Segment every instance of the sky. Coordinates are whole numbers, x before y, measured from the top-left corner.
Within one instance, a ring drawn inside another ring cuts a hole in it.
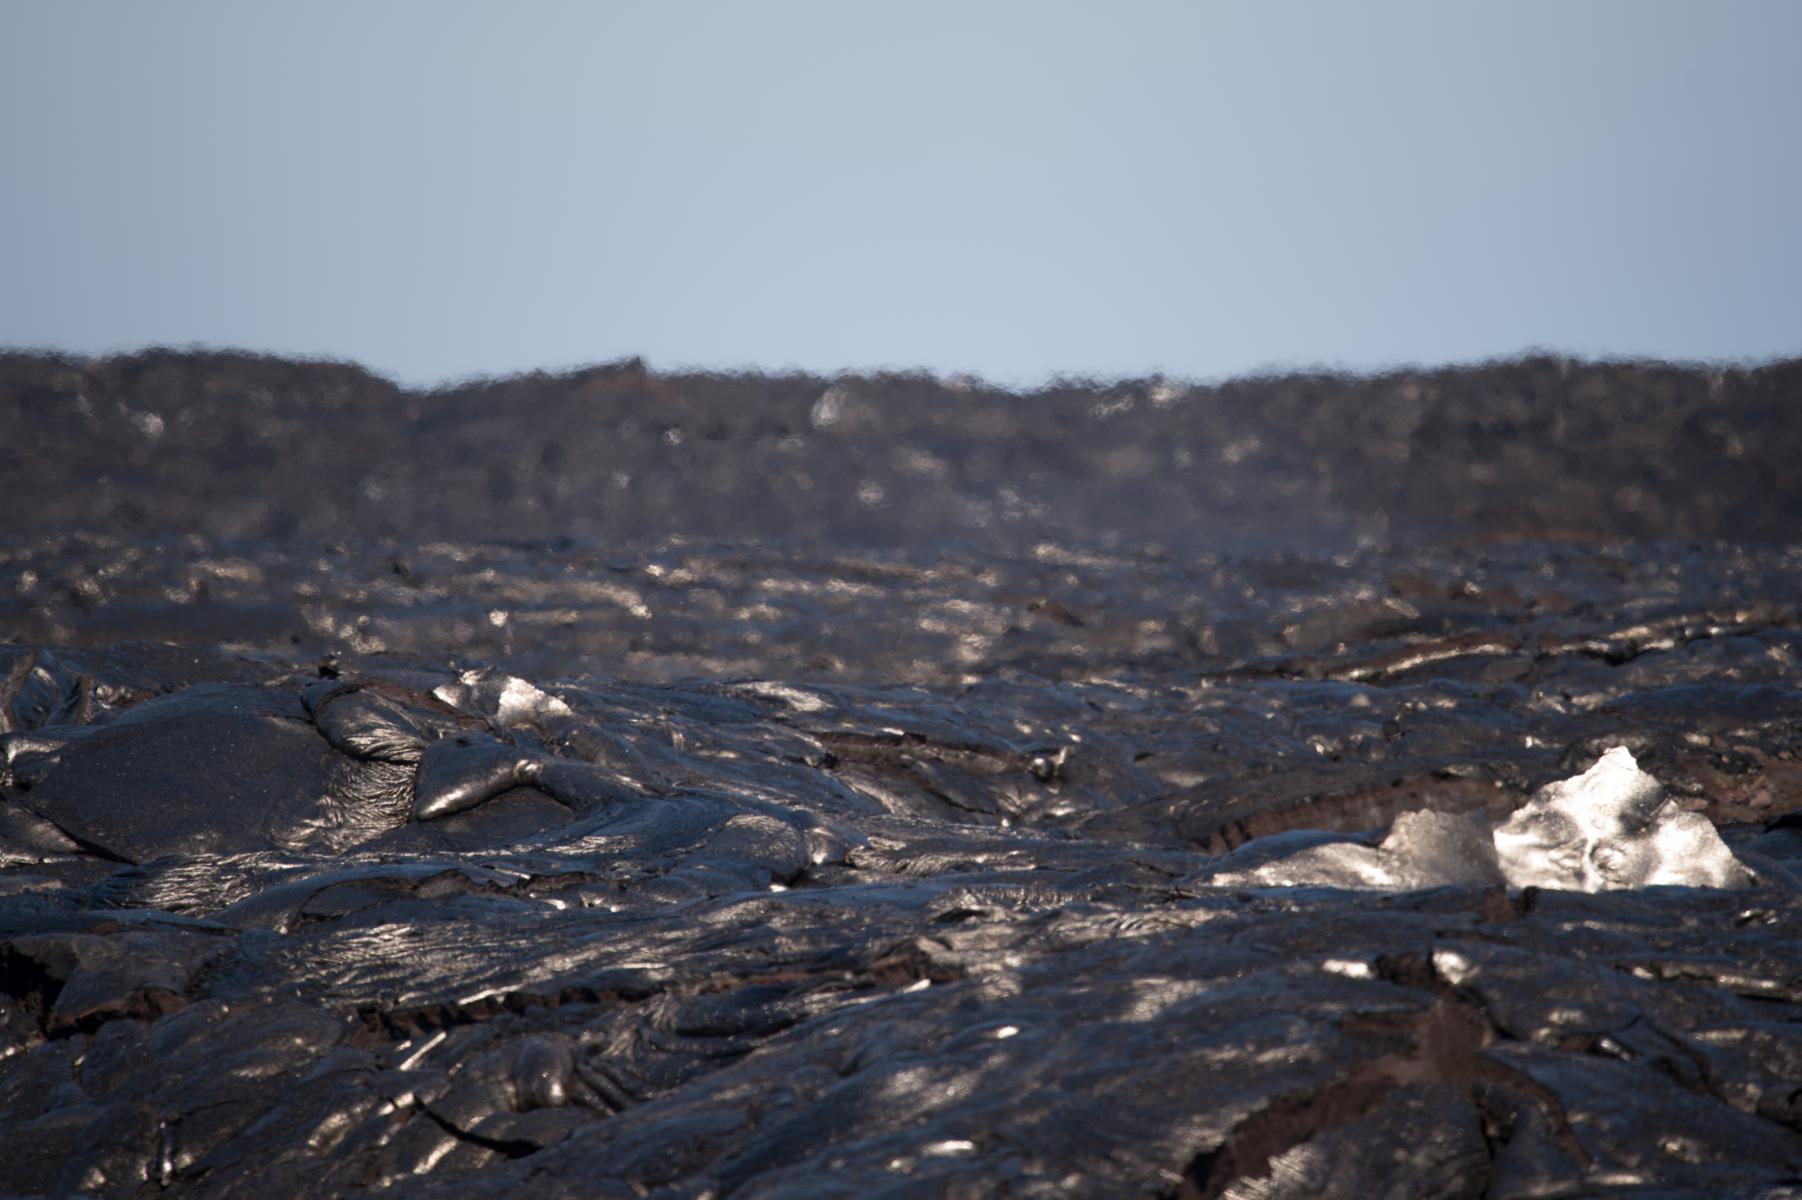
[[[1802,4],[1793,0],[1359,3],[768,2],[244,4],[237,0],[0,0],[0,344],[92,354],[187,343],[349,359],[411,384],[643,356],[654,368],[930,369],[1024,387],[1058,374],[1209,379],[1298,365],[1368,370],[1548,350],[1576,355],[1755,361],[1802,352]]]

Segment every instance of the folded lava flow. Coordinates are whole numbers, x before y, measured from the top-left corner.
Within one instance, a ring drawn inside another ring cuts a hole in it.
[[[418,397],[324,365],[169,355],[141,362],[10,359],[1,410],[43,414],[29,464],[0,450],[0,487],[19,513],[0,541],[0,1191],[8,1195],[729,1197],[1793,1195],[1802,1178],[1802,558],[1780,534],[1797,503],[1780,435],[1760,443],[1760,407],[1796,374],[1536,363],[1344,384],[1372,404],[1360,426],[1324,400],[1332,380],[975,398],[923,379],[688,381],[623,367]],[[658,466],[647,446],[595,470],[587,533],[456,525],[466,503],[531,522],[572,497],[521,395],[567,386],[559,419],[633,428],[688,458]],[[811,469],[815,491],[755,493],[792,516],[732,513],[751,477],[710,473],[732,453]],[[263,465],[266,486],[201,503],[172,481],[179,458]],[[415,490],[345,423],[376,418],[410,404]],[[143,440],[114,452],[112,509],[72,465],[114,417]],[[550,510],[493,481],[523,461]],[[1705,442],[1771,468],[1695,466]],[[1492,445],[1489,475],[1435,456]],[[1378,478],[1416,462],[1440,494]],[[263,450],[302,436],[306,470]],[[326,442],[367,475],[339,481]],[[41,456],[65,451],[63,495]],[[769,401],[736,409],[708,387]]]

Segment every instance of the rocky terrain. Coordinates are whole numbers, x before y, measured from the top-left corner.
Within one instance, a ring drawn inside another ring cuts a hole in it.
[[[657,376],[633,364],[410,393],[344,365],[163,352],[99,362],[13,354],[0,367],[0,1107],[0,1191],[10,1195],[842,1196],[1802,1196],[1802,566],[1798,364],[1739,370],[1543,359],[1371,378],[1283,377],[1192,389],[1161,380],[1062,386],[1022,397],[935,379]],[[1453,830],[1515,829],[1618,746],[1656,780],[1662,820],[1713,825],[1741,868],[1711,886],[1523,887],[1455,852]]]
[[[528,375],[410,392],[350,365],[156,351],[100,361],[0,352],[0,468],[16,533],[75,531],[307,544],[391,538],[403,543],[464,540],[633,546],[675,535],[709,540],[784,539],[841,548],[1016,549],[1048,540],[1092,549],[1160,547],[1169,551],[1318,550],[1478,538],[1654,538],[1786,542],[1802,514],[1802,424],[1792,419],[1802,360],[1735,369],[1544,358],[1378,376],[1287,375],[1195,387],[1161,379],[1098,383],[1073,379],[1018,396],[971,381],[892,373],[870,376],[655,375],[634,360],[560,375]]]

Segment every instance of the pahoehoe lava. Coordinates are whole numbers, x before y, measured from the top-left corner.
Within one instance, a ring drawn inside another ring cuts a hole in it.
[[[912,376],[830,380],[655,376],[636,364],[412,394],[343,366],[165,353],[94,362],[17,354],[0,361],[0,488],[15,515],[0,538],[0,1190],[9,1195],[834,1196],[1802,1196],[1802,554],[1792,542],[1802,486],[1783,407],[1801,398],[1796,364],[1737,370],[1541,361],[1357,380],[1307,376],[1188,390],[1152,380],[1013,397]],[[1578,793],[1554,782],[1632,761],[1658,781],[1645,801],[1694,834],[1713,825],[1744,869],[1721,886],[1563,892],[1460,866],[1460,840]]]

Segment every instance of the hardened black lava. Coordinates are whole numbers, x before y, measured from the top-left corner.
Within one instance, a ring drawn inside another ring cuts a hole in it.
[[[1201,391],[1153,381],[1013,398],[926,380],[692,380],[626,366],[411,396],[345,367],[154,354],[102,364],[17,356],[5,366],[0,486],[16,514],[0,536],[0,1158],[6,1195],[348,1195],[641,1197],[1802,1195],[1802,551],[1788,546],[1793,432],[1761,415],[1799,373],[1542,361],[1366,380],[1268,380]],[[1589,895],[1430,877],[1409,890],[1226,886],[1234,868],[1301,844],[1378,839],[1398,814],[1423,809],[1495,818],[1619,744],[1720,831],[1756,878],[1749,889],[1656,888]],[[750,481],[786,460],[813,482]]]

